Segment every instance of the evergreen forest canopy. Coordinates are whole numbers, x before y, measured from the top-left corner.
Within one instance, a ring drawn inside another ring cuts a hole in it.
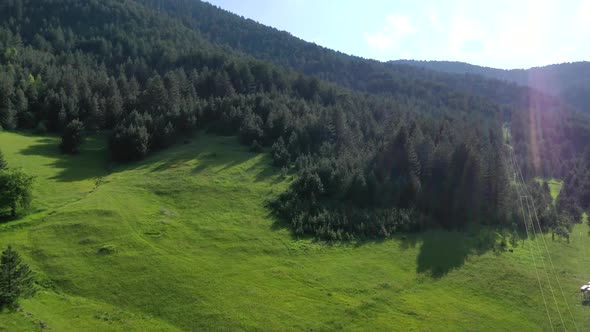
[[[521,225],[511,164],[512,148],[537,201],[544,230],[571,227],[590,206],[590,150],[585,146],[590,138],[589,117],[553,96],[534,89],[478,76],[437,72],[408,65],[392,65],[345,55],[304,41],[198,1],[98,0],[10,0],[0,3],[0,124],[4,130],[29,130],[62,134],[62,151],[76,154],[84,133],[104,132],[109,134],[110,159],[121,162],[142,159],[152,151],[165,148],[199,129],[222,135],[238,135],[240,142],[271,154],[276,167],[295,168],[298,174],[288,190],[269,205],[278,217],[287,222],[295,233],[331,240],[386,237],[394,233],[431,227],[462,228],[473,222],[506,228]],[[563,178],[566,184],[554,208],[547,187],[532,181],[537,176]]]
[[[585,61],[580,62],[557,64],[527,69],[516,69],[506,70],[477,66],[461,62],[441,61],[425,61],[400,60],[389,62],[394,65],[399,64],[406,64],[438,71],[452,73],[479,75],[486,77],[512,82],[522,85],[528,85],[545,93],[559,97],[568,103],[582,111],[588,111],[590,108],[590,62]]]

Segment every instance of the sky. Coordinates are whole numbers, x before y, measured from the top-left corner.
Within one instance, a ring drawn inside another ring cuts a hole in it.
[[[401,59],[461,61],[484,66],[506,69],[523,68],[559,63],[590,60],[590,0],[497,0],[493,1],[461,0],[289,0],[207,0],[212,4],[237,14],[290,33],[304,40],[349,54],[385,61]]]

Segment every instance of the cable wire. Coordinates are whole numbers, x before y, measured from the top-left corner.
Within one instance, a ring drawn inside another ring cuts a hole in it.
[[[576,331],[579,331],[578,327],[566,297],[563,291],[563,289],[558,277],[556,271],[552,258],[544,236],[542,235],[542,231],[539,220],[535,205],[534,200],[525,182],[517,160],[514,157],[514,163],[516,163],[517,168],[519,172],[520,178],[522,181],[523,186],[532,204],[533,208],[532,208],[538,228],[541,233],[541,238],[549,261],[551,266],[552,272],[559,287],[562,296],[566,305],[567,311],[568,311]],[[528,205],[528,199],[527,201],[527,207]]]
[[[544,293],[540,277],[538,271],[534,253],[533,250],[530,250],[531,257],[533,262],[533,268],[535,272],[539,286],[546,312],[550,325],[552,332],[554,329],[547,302]],[[528,239],[529,235],[528,225],[525,213],[524,206],[522,202],[522,198],[520,184],[520,178],[517,181],[517,191],[521,208],[521,212],[523,217],[523,222],[525,226],[525,229]],[[512,162],[513,170],[516,176],[516,165],[513,158],[511,161]]]

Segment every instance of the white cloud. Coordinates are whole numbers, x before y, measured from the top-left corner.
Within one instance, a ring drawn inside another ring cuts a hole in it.
[[[413,57],[424,60],[454,60],[501,68],[520,68],[587,59],[590,50],[590,46],[580,42],[586,34],[590,33],[590,0],[498,0],[494,2],[486,2],[463,0],[452,0],[444,4],[438,2],[413,14],[409,11],[403,11],[404,15],[392,14],[385,17],[381,27],[364,33],[364,42],[371,57],[382,60]]]
[[[409,17],[404,16],[397,14],[391,14],[386,17],[386,22],[381,31],[371,33],[365,31],[364,36],[367,43],[372,50],[383,53],[387,51],[395,50],[399,50],[401,41],[408,36],[419,32],[418,28],[414,25]]]
[[[494,12],[491,16],[479,15],[473,15],[474,9],[469,7],[456,13],[448,23],[447,42],[447,50],[449,58],[460,61],[472,62],[480,64],[505,67],[509,62],[512,66],[525,67],[558,62],[573,53],[572,47],[566,47],[565,37],[567,28],[562,22],[558,22],[556,11],[558,4],[555,0],[530,0],[525,2],[520,2],[508,11],[502,11]],[[556,44],[555,35],[561,36],[560,45]],[[585,20],[579,19],[580,22],[587,22],[590,16],[584,15]]]
[[[448,48],[450,53],[455,56],[463,55],[467,53],[476,53],[478,52],[466,46],[475,42],[483,43],[487,37],[482,30],[479,21],[467,18],[463,16],[456,16],[452,21],[448,36]]]
[[[396,43],[391,36],[389,36],[382,32],[370,33],[365,32],[364,36],[367,43],[371,49],[379,52],[383,52],[389,50],[393,48],[398,48]]]
[[[429,22],[432,27],[438,27],[439,25],[440,19],[438,14],[433,10],[429,10],[427,13],[427,17]]]
[[[411,22],[410,18],[397,14],[387,15],[386,22],[389,24],[385,26],[385,30],[389,32],[390,34],[401,37],[411,34],[416,33],[418,30]]]
[[[546,63],[548,59],[553,58],[556,48],[549,44],[548,36],[558,27],[554,26],[555,22],[552,14],[554,10],[554,3],[550,0],[530,0],[525,7],[526,13],[514,13],[502,15],[497,21],[497,26],[495,31],[489,40],[484,56],[489,61],[499,60],[506,61],[512,61],[522,63]]]

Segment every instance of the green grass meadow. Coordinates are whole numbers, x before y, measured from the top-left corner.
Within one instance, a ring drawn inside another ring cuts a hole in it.
[[[546,181],[548,184],[550,191],[551,195],[555,201],[557,198],[562,188],[563,184],[564,183],[560,180],[556,179],[547,179],[537,178],[536,180],[539,184],[543,184]]]
[[[32,212],[22,219],[0,224],[0,248],[12,243],[37,274],[40,290],[35,297],[21,301],[22,311],[0,313],[0,331],[37,331],[43,327],[56,331],[83,331],[265,330],[272,331],[307,330],[493,331],[505,330],[524,331],[551,330],[539,288],[539,274],[555,330],[564,330],[556,308],[560,309],[567,329],[575,331],[568,306],[580,331],[590,330],[590,307],[582,306],[578,288],[590,279],[590,240],[586,223],[575,226],[570,243],[545,238],[565,299],[561,295],[553,273],[547,276],[537,257],[536,268],[531,256],[544,242],[531,240],[520,241],[512,252],[482,251],[480,244],[495,233],[487,229],[462,232],[431,231],[384,241],[333,244],[294,238],[285,226],[273,218],[264,203],[282,192],[293,178],[272,167],[268,155],[251,153],[234,138],[197,134],[191,141],[151,155],[143,162],[111,167],[105,163],[105,141],[99,137],[87,141],[80,156],[62,156],[57,149],[58,138],[0,132],[0,145],[11,167],[19,167],[36,176]],[[550,295],[553,288],[556,302]]]

